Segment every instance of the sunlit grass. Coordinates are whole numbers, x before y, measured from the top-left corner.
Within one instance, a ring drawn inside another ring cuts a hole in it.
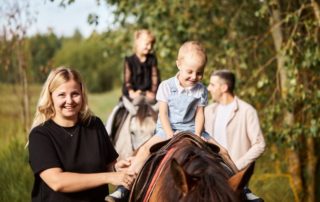
[[[105,122],[106,121],[108,116],[112,110],[113,108],[117,103],[121,94],[121,92],[119,88],[109,92],[97,94],[89,94],[89,106],[90,108],[96,116],[100,117],[103,122]]]
[[[33,180],[33,176],[32,172],[28,163],[28,151],[24,148],[25,142],[17,139],[12,139],[9,144],[8,144],[1,150],[0,155],[0,165],[1,163],[0,170],[0,202],[7,202],[11,201],[18,202],[30,201],[31,197],[31,193]]]

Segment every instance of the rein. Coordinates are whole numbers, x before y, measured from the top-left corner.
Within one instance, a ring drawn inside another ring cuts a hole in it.
[[[176,149],[175,147],[174,147],[170,149],[162,160],[154,175],[150,184],[149,185],[148,189],[144,198],[143,202],[148,202],[154,190],[155,186],[156,183],[164,168],[166,164],[170,159]]]

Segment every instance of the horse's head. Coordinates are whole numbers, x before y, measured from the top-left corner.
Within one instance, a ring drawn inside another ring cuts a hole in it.
[[[153,170],[145,171],[145,174],[155,173],[154,174],[153,178],[147,185],[143,183],[148,189],[144,193],[146,194],[144,200],[166,202],[170,201],[193,202],[218,201],[216,202],[233,201],[240,201],[240,197],[238,194],[237,190],[242,190],[243,186],[247,183],[246,176],[251,174],[245,171],[235,175],[225,168],[226,165],[218,154],[208,150],[209,147],[199,147],[199,143],[203,140],[197,140],[195,143],[181,136],[182,140],[178,140],[172,147],[167,149],[165,156],[161,160],[161,162],[155,158],[153,166],[152,159],[145,165],[145,170],[152,169],[152,167],[158,164],[157,171],[153,172]],[[139,197],[141,192],[136,192],[132,197]],[[141,182],[142,180],[149,181],[140,176]],[[137,182],[135,186],[139,186],[139,182]],[[143,175],[143,170],[140,175]],[[135,200],[138,198],[132,198]]]
[[[140,146],[146,141],[153,135],[154,135],[154,131],[156,126],[156,122],[158,113],[158,104],[152,105],[146,102],[147,101],[143,97],[138,99],[131,102],[127,100],[124,100],[124,104],[129,113],[130,116],[129,131],[131,135],[131,139],[133,147],[134,150],[138,148]]]

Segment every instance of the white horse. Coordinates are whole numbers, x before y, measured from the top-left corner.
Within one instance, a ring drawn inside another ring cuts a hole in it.
[[[144,97],[140,97],[131,102],[127,98],[123,96],[121,104],[116,106],[111,114],[108,119],[106,127],[108,134],[114,136],[110,138],[114,144],[115,148],[119,155],[119,159],[125,159],[128,157],[132,156],[137,149],[150,138],[154,135],[154,131],[156,126],[156,122],[158,113],[158,104],[151,105],[146,102]],[[125,118],[121,122],[119,127],[113,132],[112,124],[116,121],[115,116],[119,119]],[[128,113],[124,113],[124,117],[117,117],[116,115],[121,107],[124,107]]]

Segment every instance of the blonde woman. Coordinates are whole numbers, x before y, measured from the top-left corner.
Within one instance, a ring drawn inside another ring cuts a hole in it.
[[[89,109],[85,87],[78,73],[72,69],[61,67],[51,71],[44,85],[39,99],[33,124],[29,137],[29,161],[34,174],[34,183],[32,193],[32,201],[104,201],[104,197],[108,194],[108,184],[121,185],[129,188],[135,177],[135,174],[128,172],[121,172],[122,167],[129,165],[129,162],[119,162],[115,164],[118,155],[111,144],[104,126],[101,120],[97,117],[93,116]],[[113,167],[120,172],[110,172]]]

